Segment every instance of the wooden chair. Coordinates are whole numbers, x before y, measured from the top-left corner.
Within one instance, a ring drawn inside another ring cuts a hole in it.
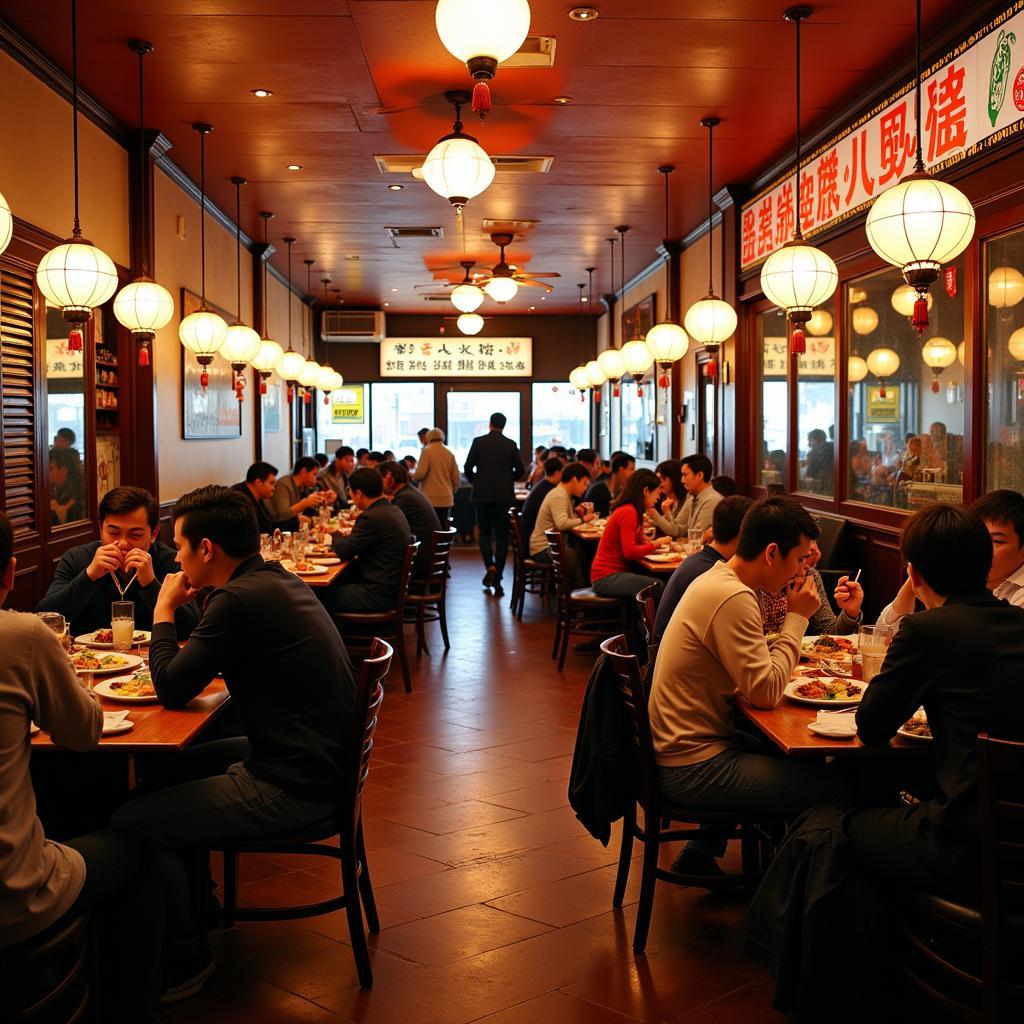
[[[423,651],[429,653],[425,637],[425,623],[438,621],[446,651],[450,650],[446,616],[446,594],[451,552],[457,533],[454,528],[445,528],[432,532],[427,575],[424,579],[411,581],[410,592],[406,598],[407,606],[415,611],[417,634],[417,656]]]
[[[903,910],[904,953],[902,967],[909,980],[934,1006],[963,1021],[992,1024],[1024,1020],[1024,987],[1018,958],[1024,945],[1024,743],[994,739],[982,734],[978,741],[978,768],[982,848],[981,907],[920,891],[910,893]]]
[[[346,910],[350,938],[361,987],[371,988],[373,979],[363,922],[364,909],[370,932],[377,933],[380,927],[366,857],[361,814],[361,803],[374,744],[374,735],[383,698],[383,681],[390,667],[393,651],[392,646],[377,637],[373,639],[368,658],[362,662],[358,679],[353,731],[344,739],[345,747],[351,751],[349,769],[341,784],[336,813],[322,822],[287,832],[256,836],[243,836],[218,842],[214,848],[222,850],[224,857],[224,893],[222,919],[226,927],[237,921],[268,921],[304,918],[326,914],[342,908]],[[342,888],[340,895],[314,904],[291,907],[237,907],[237,880],[238,856],[245,853],[274,854],[301,854],[334,858],[340,862]],[[336,836],[340,837],[337,847],[328,841]]]
[[[636,799],[624,816],[621,846],[612,906],[621,907],[628,879],[634,839],[642,841],[644,849],[640,895],[632,949],[639,955],[645,951],[657,880],[730,892],[751,888],[759,879],[767,860],[767,837],[758,827],[762,815],[687,807],[670,802],[661,793],[648,712],[647,697],[637,657],[629,653],[625,635],[619,635],[604,641],[600,646],[620,678],[619,688],[625,712],[629,719],[635,744],[636,758],[635,773]],[[742,873],[712,880],[706,877],[680,874],[658,867],[659,851],[662,843],[694,838],[699,834],[697,827],[671,828],[671,822],[684,822],[690,825],[712,825],[731,829],[739,827],[743,864]],[[638,804],[642,812],[642,827],[635,812]]]
[[[93,985],[86,967],[89,957],[90,924],[88,916],[79,916],[56,930],[48,929],[41,934],[0,952],[0,1019],[6,1022],[28,1022],[72,1024],[82,1019],[91,1004],[95,1001]]]
[[[640,644],[646,652],[646,663],[645,667],[648,675],[652,671],[659,644],[655,638],[655,625],[656,613],[654,595],[656,587],[652,584],[638,592],[636,596],[638,637]]]
[[[545,533],[551,558],[552,578],[558,601],[556,628],[551,658],[558,658],[558,672],[563,670],[571,634],[579,634],[594,637],[607,636],[610,631],[629,629],[626,603],[622,599],[598,596],[591,588],[571,588],[566,567],[566,552],[565,539],[560,530],[550,530]],[[586,616],[601,616],[587,620]]]
[[[368,641],[379,632],[385,632],[397,648],[405,692],[412,692],[411,680],[404,635],[405,615],[413,563],[419,548],[419,542],[412,539],[407,550],[401,572],[395,607],[381,612],[333,612],[333,618],[340,627],[369,628],[373,633],[352,632],[341,628],[347,647],[365,650],[367,645],[358,642],[363,639]]]
[[[509,534],[513,557],[513,583],[510,607],[518,621],[522,621],[526,593],[541,595],[542,603],[547,606],[552,567],[549,563],[536,560],[529,555],[528,546],[529,538],[522,537],[522,513],[514,506],[508,511],[509,523]]]

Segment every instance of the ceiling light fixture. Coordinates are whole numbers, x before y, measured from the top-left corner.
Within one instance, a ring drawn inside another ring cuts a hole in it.
[[[825,336],[831,332],[833,325],[833,317],[827,310],[815,309],[812,313],[811,317],[806,326],[807,333],[817,336]]]
[[[273,372],[279,365],[283,357],[283,350],[279,343],[268,337],[268,291],[267,284],[268,278],[267,265],[269,258],[267,254],[269,248],[268,233],[269,220],[274,216],[271,212],[261,210],[260,215],[264,222],[264,246],[261,258],[263,306],[261,346],[255,357],[249,361],[260,376],[260,396],[267,394],[267,381]]]
[[[921,0],[916,0],[916,86],[915,90],[916,142],[916,158],[913,172],[877,197],[868,213],[866,227],[868,241],[875,252],[889,263],[901,268],[904,279],[917,293],[912,319],[913,325],[921,335],[929,324],[927,298],[929,287],[937,279],[943,264],[949,263],[966,249],[974,235],[976,220],[975,211],[966,196],[953,186],[935,178],[925,170],[921,113]]]
[[[304,364],[298,375],[298,381],[303,390],[303,400],[306,405],[311,404],[312,394],[316,388],[322,368],[320,364],[316,361],[311,359],[307,359]]]
[[[637,388],[637,397],[643,397],[643,381],[646,374],[654,364],[654,357],[644,339],[634,339],[627,342],[621,350],[622,357],[626,373],[630,376]]]
[[[597,8],[592,6],[575,6],[569,10],[568,15],[571,20],[582,22],[594,21],[598,18],[599,12]]]
[[[1019,271],[1012,267],[1003,265],[992,270],[988,279],[988,303],[992,306],[1001,310],[1000,318],[1004,320],[1010,319],[1009,310],[1024,300],[1024,276]]]
[[[792,327],[791,354],[800,355],[807,351],[803,326],[809,320],[814,307],[822,304],[834,294],[838,281],[838,270],[833,260],[826,253],[804,241],[801,226],[801,204],[800,59],[800,23],[811,15],[811,7],[797,6],[785,10],[783,18],[794,23],[796,39],[796,142],[794,217],[795,230],[792,239],[769,256],[762,267],[760,278],[762,288],[767,298],[785,312]]]
[[[405,186],[399,183],[392,183],[387,186],[388,189],[394,192],[403,190]]]
[[[320,390],[324,392],[324,405],[330,405],[330,393],[343,385],[343,378],[341,374],[336,371],[331,367],[326,366],[322,366],[318,375],[316,385]]]
[[[853,355],[848,358],[848,380],[851,385],[862,381],[867,377],[869,370],[867,363],[861,356]]]
[[[700,124],[708,129],[708,219],[707,223],[708,245],[708,295],[690,307],[684,318],[685,329],[691,338],[702,345],[711,358],[705,366],[705,374],[712,379],[716,374],[716,356],[720,345],[735,333],[737,325],[737,315],[732,306],[715,295],[713,283],[713,129],[721,123],[720,118],[711,116],[701,120]],[[667,228],[667,210],[666,206],[666,232]],[[667,198],[667,181],[666,177],[666,202]]]
[[[914,316],[917,293],[910,284],[898,285],[891,295],[891,304],[896,311],[909,319]],[[929,292],[926,297],[927,310],[931,310],[933,303],[933,296]]]
[[[243,177],[234,176],[231,180],[236,190],[236,321],[228,326],[226,338],[221,349],[221,354],[231,365],[233,372],[233,384],[237,400],[241,403],[244,399],[245,378],[243,372],[252,359],[258,354],[262,345],[262,339],[256,331],[242,322],[241,315],[241,259],[240,192],[241,186],[247,183]]]
[[[851,321],[854,332],[861,336],[865,336],[871,333],[877,328],[879,321],[878,315],[872,307],[864,305],[865,306],[859,306],[853,310]]]
[[[491,236],[498,242],[500,253],[500,260],[492,269],[492,277],[482,286],[487,295],[499,303],[503,304],[511,300],[517,294],[519,286],[513,275],[514,271],[507,263],[505,257],[505,247],[512,242],[512,236],[508,234]]]
[[[957,349],[950,340],[942,337],[934,337],[927,340],[922,347],[922,361],[933,370],[933,378],[931,384],[931,392],[936,393],[940,392],[939,377],[944,369],[956,362],[957,358]]]
[[[252,95],[258,98],[270,98],[273,94],[272,90],[260,88],[256,88],[251,90],[250,89]]]
[[[293,172],[299,171],[302,169],[302,165],[296,164],[288,164],[286,170]]]
[[[466,64],[475,84],[472,96],[472,110],[483,119],[492,106],[488,83],[495,75],[499,64],[510,57],[521,47],[529,32],[531,13],[527,0],[489,0],[488,4],[475,0],[438,0],[435,12],[435,25],[442,43],[453,56]]]
[[[139,344],[138,365],[144,367],[150,365],[150,345],[158,331],[170,323],[175,311],[174,299],[168,291],[149,277],[148,255],[150,246],[149,233],[150,219],[143,216],[140,274],[119,292],[113,302],[113,311],[118,322],[128,329]],[[148,209],[148,177],[145,152],[144,85],[143,58],[153,51],[153,44],[133,38],[128,44],[130,50],[138,56],[139,100],[139,151],[140,201],[143,209]]]
[[[211,124],[195,123],[192,127],[200,136],[201,230],[200,234],[201,252],[201,303],[199,309],[181,321],[178,332],[181,343],[185,348],[194,353],[202,371],[200,377],[200,386],[205,390],[210,382],[207,368],[212,362],[214,354],[221,349],[226,339],[228,328],[226,322],[216,313],[207,309],[205,287],[205,137],[213,131]]]
[[[554,103],[558,105],[566,105],[572,102],[572,96],[563,95],[561,96],[556,96],[554,99]]]
[[[10,207],[4,196],[0,193],[0,255],[8,248],[13,236],[13,218]]]
[[[294,238],[285,238],[284,240],[288,248],[287,300],[288,304],[288,348],[283,355],[280,365],[280,372],[288,385],[287,396],[287,402],[292,403],[295,396],[295,389],[301,382],[300,377],[307,361],[304,355],[294,350],[292,342],[291,280],[291,261]]]
[[[71,0],[72,88],[74,216],[72,236],[45,254],[39,264],[36,273],[37,286],[51,305],[61,309],[63,319],[71,325],[67,345],[69,352],[82,351],[84,337],[82,328],[92,317],[93,309],[103,304],[114,294],[118,282],[116,268],[108,255],[83,237],[79,217],[78,89],[77,0]]]
[[[461,313],[456,322],[458,327],[462,334],[471,336],[479,333],[484,325],[484,318],[476,312]]]
[[[571,371],[569,375],[569,383],[580,395],[581,402],[586,402],[586,392],[590,385],[588,378],[586,365],[580,364]]]
[[[473,313],[478,309],[485,299],[485,294],[482,289],[473,283],[470,277],[470,271],[474,265],[474,261],[468,260],[459,262],[465,272],[463,281],[453,290],[450,296],[451,301],[455,308],[464,313]]]
[[[458,91],[446,92],[446,99],[456,108],[452,132],[442,137],[427,155],[421,168],[423,179],[434,192],[448,200],[460,218],[464,206],[471,199],[485,191],[494,179],[495,168],[491,159],[474,137],[462,133],[461,109],[470,99],[469,93]]]

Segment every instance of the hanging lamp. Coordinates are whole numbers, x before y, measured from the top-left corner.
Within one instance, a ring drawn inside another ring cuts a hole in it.
[[[336,372],[332,367],[326,366],[322,366],[318,375],[316,383],[316,387],[324,393],[324,405],[330,405],[330,393],[341,386],[343,382],[341,375]]]
[[[806,332],[816,336],[826,336],[832,331],[833,325],[833,317],[827,310],[819,309],[815,309],[812,313],[811,317],[806,326]]]
[[[893,292],[890,300],[893,308],[902,315],[910,319],[915,315],[915,306],[918,296],[916,290],[908,284],[901,284]],[[933,296],[929,292],[925,297],[927,310],[931,310],[933,303]]]
[[[464,206],[471,199],[485,191],[494,179],[495,171],[494,163],[475,138],[462,133],[461,108],[470,98],[467,92],[451,91],[445,94],[447,100],[455,107],[455,118],[452,132],[442,137],[429,152],[422,165],[423,180],[434,192],[448,200],[460,218]]]
[[[279,365],[283,356],[283,350],[279,344],[268,337],[268,310],[269,306],[268,293],[267,250],[269,249],[268,234],[269,220],[275,215],[267,211],[260,211],[260,215],[264,222],[264,249],[261,258],[263,306],[261,345],[257,354],[249,361],[260,377],[260,396],[267,394],[267,381],[273,372]]]
[[[932,369],[934,375],[931,384],[931,392],[936,393],[940,392],[939,377],[944,369],[952,365],[957,360],[957,349],[950,340],[942,337],[934,337],[927,340],[922,347],[922,361]]]
[[[460,265],[465,269],[464,280],[451,292],[450,299],[454,307],[462,313],[474,313],[485,300],[485,292],[475,284],[470,277],[470,271],[474,265],[474,261],[468,260],[460,261]]]
[[[923,155],[923,123],[921,117],[921,0],[916,0],[916,86],[915,90],[916,140],[916,158],[913,172],[877,197],[868,213],[866,231],[870,245],[881,258],[901,269],[904,279],[917,293],[912,322],[920,336],[929,325],[927,296],[930,285],[937,279],[943,264],[952,261],[967,248],[974,234],[976,220],[975,211],[966,196],[953,186],[935,178],[925,170]]]
[[[143,367],[150,365],[150,345],[156,333],[170,322],[174,313],[174,299],[168,291],[149,277],[149,218],[143,215],[140,274],[120,291],[114,300],[113,311],[118,322],[130,331],[138,345],[138,366]],[[128,44],[130,50],[138,56],[139,100],[139,146],[138,163],[140,179],[139,199],[142,210],[148,210],[148,178],[145,150],[144,89],[143,58],[155,49],[150,42],[133,39]]]
[[[596,358],[587,362],[584,367],[587,377],[588,383],[593,393],[595,404],[599,404],[601,399],[601,390],[606,379]]]
[[[865,336],[871,333],[877,328],[879,321],[878,315],[872,307],[864,305],[856,307],[852,312],[851,321],[854,332],[861,336]]]
[[[179,328],[179,339],[184,347],[195,354],[197,361],[202,368],[200,379],[201,387],[205,390],[209,383],[208,367],[212,362],[214,354],[220,350],[226,339],[228,328],[224,320],[216,313],[206,308],[205,274],[205,137],[213,130],[210,124],[196,123],[192,127],[200,136],[201,218],[201,301],[199,309],[181,321]]]
[[[13,216],[9,205],[3,194],[0,194],[0,254],[6,251],[13,237]]]
[[[580,393],[581,402],[586,402],[586,391],[590,386],[585,365],[582,364],[575,367],[569,374],[569,384]]]
[[[796,182],[794,205],[794,238],[769,256],[762,267],[760,278],[762,288],[767,298],[785,312],[792,327],[791,352],[799,356],[807,350],[803,326],[810,318],[814,307],[822,304],[834,294],[838,281],[838,271],[834,262],[826,253],[804,241],[801,226],[801,209],[800,54],[800,24],[812,14],[809,6],[795,6],[784,11],[784,18],[794,23],[796,31]]]
[[[713,378],[716,374],[716,356],[720,345],[735,333],[737,325],[737,316],[732,306],[718,297],[713,290],[713,129],[722,122],[716,117],[706,117],[699,123],[708,129],[708,219],[707,224],[708,246],[708,293],[706,297],[693,304],[684,317],[685,329],[691,339],[702,345],[711,358],[705,367],[707,375]],[[666,238],[668,230],[667,179],[666,174]]]
[[[880,386],[879,391],[879,398],[884,399],[886,395],[885,381],[896,373],[900,366],[900,358],[894,350],[886,347],[883,347],[870,351],[866,359],[866,364],[870,372],[878,378]]]
[[[83,325],[91,319],[94,309],[106,302],[115,292],[118,282],[116,267],[108,255],[83,237],[79,216],[78,84],[77,19],[77,0],[71,0],[72,94],[74,213],[72,236],[45,254],[39,264],[36,273],[37,286],[51,305],[61,309],[63,319],[71,325],[67,345],[69,351],[83,351]]]
[[[1003,265],[992,270],[988,278],[988,304],[1000,310],[999,317],[1005,322],[1010,320],[1012,316],[1010,309],[1024,300],[1024,276],[1016,269],[1007,265]]]
[[[622,347],[621,354],[626,374],[628,374],[636,386],[638,397],[642,397],[644,377],[654,364],[654,357],[644,339],[634,339],[629,341]]]
[[[869,368],[865,359],[857,355],[851,355],[848,360],[848,381],[852,385],[864,380],[867,376],[869,372]]]
[[[303,400],[305,404],[310,405],[313,391],[317,388],[320,373],[323,368],[316,360],[306,359],[298,375],[298,382],[303,389]]]
[[[488,83],[495,75],[499,64],[510,57],[521,47],[529,32],[531,12],[527,0],[491,0],[483,4],[478,0],[439,0],[435,10],[435,25],[442,43],[453,56],[465,63],[476,84],[472,96],[472,110],[483,119],[492,107]]]
[[[492,270],[492,276],[483,286],[483,291],[498,303],[503,304],[514,298],[518,291],[518,284],[514,278],[514,272],[507,262],[505,256],[505,247],[512,242],[512,234],[507,234],[502,236],[494,236],[498,241],[500,256],[499,261]]]
[[[241,318],[241,259],[240,192],[241,186],[247,183],[245,178],[234,176],[230,179],[236,188],[236,290],[237,294],[236,319],[228,328],[226,337],[220,353],[230,364],[233,372],[233,385],[238,402],[244,401],[245,378],[244,371],[261,348],[262,340],[259,334],[252,328],[244,324]]]
[[[296,389],[299,384],[299,376],[305,365],[306,361],[305,356],[293,349],[291,331],[291,247],[294,242],[294,238],[284,240],[288,246],[288,349],[283,353],[279,366],[279,372],[287,384],[287,403],[292,403]]]
[[[473,336],[479,333],[482,329],[484,325],[484,318],[476,312],[467,312],[459,315],[456,321],[457,326],[460,332],[464,335]]]

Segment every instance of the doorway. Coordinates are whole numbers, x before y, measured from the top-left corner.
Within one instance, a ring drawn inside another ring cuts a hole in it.
[[[488,433],[490,414],[497,412],[503,413],[507,420],[505,434],[519,445],[522,451],[524,441],[528,444],[530,438],[524,438],[522,431],[522,397],[520,389],[486,390],[470,390],[453,387],[446,391],[446,431],[448,447],[453,451],[460,466],[464,464],[473,440],[477,436]]]

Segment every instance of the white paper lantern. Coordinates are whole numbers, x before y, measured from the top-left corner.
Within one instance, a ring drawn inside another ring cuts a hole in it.
[[[891,303],[894,309],[902,315],[909,318],[913,315],[915,303],[918,297],[917,291],[907,283],[897,287],[893,292],[891,298]],[[933,302],[932,296],[929,292],[926,297],[928,311],[932,309]]]
[[[859,306],[853,310],[852,317],[852,325],[853,329],[858,335],[865,336],[871,333],[877,328],[879,320],[878,315],[872,307],[868,306]]]
[[[454,133],[444,137],[431,149],[422,166],[423,179],[434,192],[445,198],[458,209],[485,190],[494,179],[495,169],[492,160],[473,137],[459,133]]]
[[[8,248],[13,236],[13,216],[9,205],[4,196],[0,193],[0,255]]]
[[[988,303],[997,308],[1010,308],[1021,302],[1024,297],[1024,275],[1014,268],[1006,266],[997,268],[990,273],[988,280]]]
[[[221,349],[227,337],[228,325],[218,314],[206,309],[201,309],[184,318],[179,326],[179,339],[184,347],[199,357],[210,357]]]
[[[284,352],[278,365],[278,372],[283,379],[289,382],[297,382],[300,374],[306,362],[306,357],[290,348]]]
[[[961,341],[957,347],[957,358],[962,367],[965,363],[966,341]]]
[[[435,12],[435,23],[439,37],[447,50],[460,61],[469,64],[476,58],[484,58],[497,65],[518,51],[530,29],[530,9],[527,0],[439,0]]]
[[[126,285],[117,295],[113,303],[113,311],[119,323],[136,335],[152,335],[167,325],[173,317],[175,306],[173,298],[165,288],[148,278],[139,278]]]
[[[606,379],[614,383],[620,379],[625,371],[625,366],[621,350],[610,347],[600,352],[597,358],[598,365]]]
[[[328,393],[340,386],[337,382],[338,375],[331,366],[321,366],[316,382],[316,387],[320,390]]]
[[[849,357],[848,364],[848,379],[851,384],[857,383],[863,380],[867,377],[869,370],[867,362],[862,357],[854,355]]]
[[[925,364],[933,369],[943,369],[953,364],[957,358],[957,350],[951,341],[942,337],[934,337],[927,340],[922,347],[922,358]]]
[[[838,283],[838,271],[835,263],[826,253],[802,241],[793,241],[772,253],[762,267],[760,278],[762,288],[768,300],[788,313],[795,311],[809,311],[828,300],[833,294]]]
[[[236,370],[240,370],[250,363],[260,350],[263,344],[259,334],[246,324],[237,323],[228,326],[226,338],[219,352]]]
[[[866,361],[867,366],[871,373],[881,380],[888,378],[895,374],[900,366],[900,359],[897,353],[890,348],[883,347],[872,350],[868,355]]]
[[[827,335],[831,332],[833,325],[833,317],[827,310],[819,309],[815,309],[806,325],[807,332],[815,336],[823,336]]]
[[[1024,328],[1019,328],[1013,332],[1008,340],[1008,350],[1011,356],[1016,360],[1024,362]]]
[[[683,328],[671,321],[665,321],[653,326],[648,332],[644,340],[646,345],[657,362],[663,365],[677,361],[687,354],[689,346],[689,339]]]
[[[473,284],[459,284],[452,292],[450,298],[455,308],[464,313],[474,313],[485,300],[485,293],[477,286]]]
[[[300,385],[307,389],[316,387],[321,367],[319,363],[313,360],[306,360],[303,366],[300,370],[296,379]]]
[[[470,336],[478,334],[482,329],[485,322],[483,317],[474,312],[461,313],[456,322],[458,327],[462,334]]]
[[[621,352],[625,370],[635,379],[641,378],[654,364],[654,356],[648,347],[645,340],[635,339],[623,346]]]
[[[573,369],[569,375],[569,381],[572,387],[581,392],[585,391],[590,386],[587,374],[586,366],[581,364]]]
[[[250,360],[250,364],[263,376],[269,376],[280,363],[284,353],[280,345],[275,341],[268,339],[263,339],[258,351]]]
[[[482,287],[489,297],[500,303],[505,303],[512,299],[518,292],[518,283],[511,277],[493,277]]]
[[[708,297],[693,304],[686,313],[684,320],[685,331],[697,344],[716,346],[721,344],[735,333],[737,325],[737,316],[733,307],[721,299]]]
[[[585,367],[588,381],[591,388],[599,388],[605,383],[606,379],[597,360],[589,360]]]
[[[85,322],[90,318],[93,310],[111,298],[118,285],[117,271],[111,259],[103,251],[84,240],[73,239],[62,243],[45,254],[38,266],[36,273],[37,285],[50,304],[61,309],[66,319],[72,322]]]

